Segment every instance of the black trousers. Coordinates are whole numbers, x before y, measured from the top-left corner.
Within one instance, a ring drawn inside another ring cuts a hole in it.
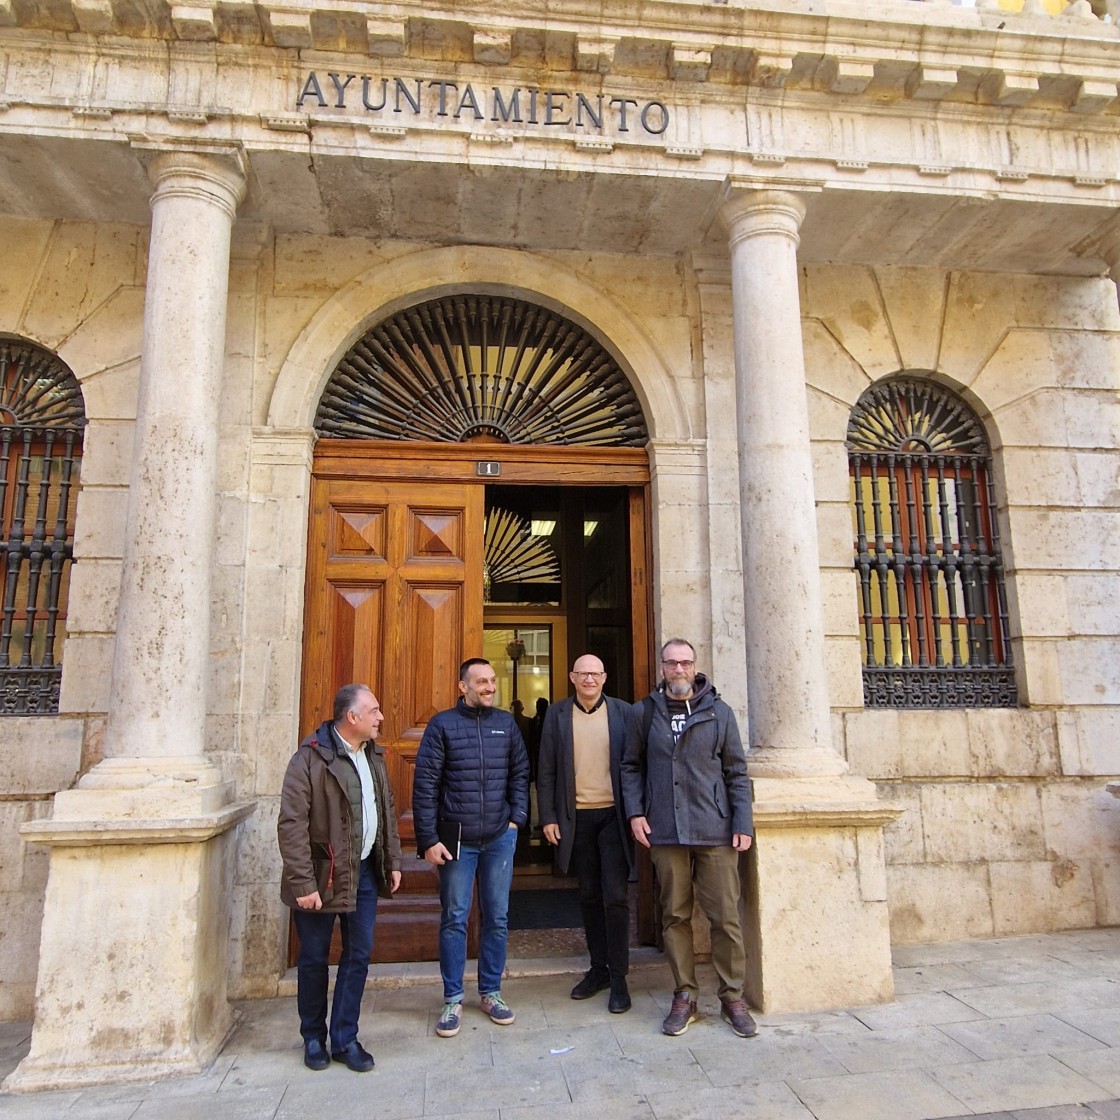
[[[615,807],[600,809],[577,810],[572,860],[578,884],[583,921],[592,970],[604,975],[627,976],[629,959],[630,920],[628,891],[629,867]]]

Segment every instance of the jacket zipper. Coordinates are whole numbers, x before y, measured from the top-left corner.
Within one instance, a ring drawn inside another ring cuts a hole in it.
[[[485,839],[484,835],[485,815],[485,792],[486,788],[485,759],[482,734],[481,713],[476,718],[479,755],[480,787],[480,795],[479,841],[481,842]]]

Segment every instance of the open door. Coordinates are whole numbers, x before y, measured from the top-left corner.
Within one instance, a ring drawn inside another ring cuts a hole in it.
[[[312,489],[301,724],[304,734],[330,715],[333,693],[346,682],[369,683],[386,713],[379,740],[387,748],[389,774],[396,803],[405,873],[397,898],[379,903],[374,961],[433,960],[438,954],[438,879],[435,871],[416,858],[411,808],[412,779],[419,742],[428,719],[456,697],[459,664],[482,647],[483,487],[459,484],[390,482],[315,478]]]
[[[396,898],[379,903],[373,960],[383,962],[438,959],[438,874],[416,856],[410,797],[416,754],[427,720],[456,701],[460,661],[487,650],[499,674],[511,677],[499,703],[508,708],[513,698],[512,665],[502,661],[521,626],[549,634],[550,688],[541,692],[555,700],[565,693],[572,643],[604,651],[617,692],[626,700],[646,692],[650,673],[648,502],[648,463],[644,450],[588,449],[320,440],[315,452],[309,525],[300,727],[304,735],[328,717],[336,689],[353,680],[371,685],[386,712],[379,739],[386,749],[402,844],[404,877]],[[571,602],[531,601],[522,588],[508,602],[488,601],[485,587],[497,577],[487,570],[486,520],[488,492],[491,500],[528,518],[536,501],[557,501],[576,526],[559,552]],[[652,899],[648,867],[638,882],[638,938],[646,942],[652,929]],[[607,566],[596,550],[608,525],[613,526],[612,564]],[[600,579],[609,571],[627,593],[609,596]],[[531,658],[518,665],[526,697]],[[468,931],[468,954],[477,952],[477,923]],[[494,652],[486,640],[508,629]],[[293,932],[289,940],[289,964],[298,950]],[[609,502],[609,516],[595,512],[598,501]],[[527,653],[537,650],[536,640],[526,642]]]

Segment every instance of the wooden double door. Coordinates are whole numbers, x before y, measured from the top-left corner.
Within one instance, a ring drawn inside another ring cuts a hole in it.
[[[397,897],[379,903],[374,961],[432,960],[438,957],[438,878],[417,855],[411,807],[412,782],[417,749],[428,719],[455,702],[460,661],[482,651],[484,626],[484,529],[487,485],[497,470],[503,485],[623,486],[628,496],[628,568],[631,581],[631,636],[635,691],[645,691],[650,672],[647,503],[648,465],[643,451],[466,445],[372,444],[323,439],[316,449],[310,507],[300,728],[304,734],[329,716],[334,691],[349,681],[368,683],[379,698],[385,717],[379,740],[386,749],[402,847],[404,875]]]

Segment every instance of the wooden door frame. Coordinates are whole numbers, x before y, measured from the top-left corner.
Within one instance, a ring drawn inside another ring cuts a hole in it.
[[[507,445],[490,443],[438,444],[404,441],[363,441],[323,438],[314,447],[312,479],[493,485],[625,487],[629,490],[628,508],[630,549],[633,679],[636,696],[644,695],[653,679],[652,527],[649,458],[646,449]],[[646,851],[640,850],[639,857],[639,891],[638,928],[640,940],[647,943],[656,935],[652,898],[652,872]],[[301,704],[304,691],[305,666],[301,673]]]
[[[652,684],[656,661],[653,648],[652,535],[649,456],[644,448],[563,447],[535,445],[527,446],[484,443],[464,444],[349,440],[323,438],[315,445],[312,472],[315,478],[366,478],[386,481],[413,480],[420,482],[473,482],[481,485],[622,486],[632,488],[629,502],[632,581],[633,677],[636,694],[643,695]],[[481,464],[496,464],[501,474],[483,474]]]

